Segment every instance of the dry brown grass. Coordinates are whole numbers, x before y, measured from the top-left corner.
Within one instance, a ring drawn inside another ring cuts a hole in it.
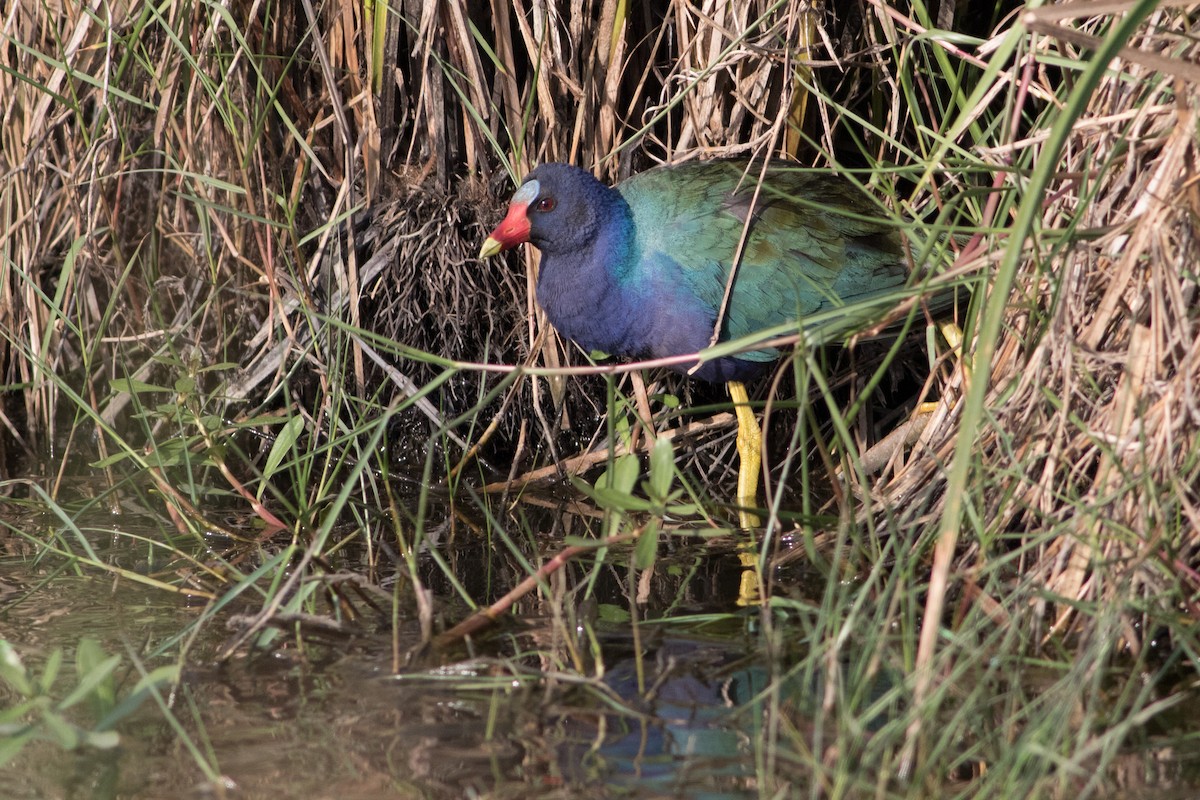
[[[509,189],[505,174],[550,159],[574,161],[614,180],[655,161],[743,152],[791,152],[805,162],[913,166],[902,178],[880,168],[863,178],[894,197],[897,213],[961,230],[959,265],[991,269],[1019,203],[1042,202],[1040,225],[1017,277],[1006,324],[988,375],[987,415],[974,436],[983,526],[995,536],[1047,529],[1059,534],[1025,555],[1021,570],[1065,598],[1098,597],[1091,566],[1103,560],[1149,594],[1174,580],[1194,599],[1200,474],[1196,280],[1198,211],[1194,8],[1171,3],[1156,11],[1078,118],[1046,197],[1023,196],[1065,85],[1063,64],[1084,63],[1120,5],[1090,20],[1044,13],[1011,61],[1000,63],[974,107],[962,107],[972,87],[947,89],[965,73],[975,81],[1013,23],[1010,17],[982,47],[935,39],[910,17],[880,2],[839,9],[801,2],[641,6],[615,2],[484,4],[469,7],[404,0],[380,27],[387,47],[369,48],[370,23],[352,3],[288,7],[234,4],[225,15],[117,6],[107,20],[76,7],[21,4],[5,19],[0,88],[4,113],[0,309],[6,463],[51,452],[96,454],[64,421],[90,417],[100,455],[131,431],[135,397],[107,383],[122,376],[169,384],[181,374],[198,374],[207,400],[231,415],[248,413],[242,399],[306,408],[318,426],[336,385],[362,397],[414,392],[445,369],[431,359],[382,357],[357,334],[337,345],[312,312],[335,315],[353,332],[382,331],[406,345],[461,360],[557,366],[576,362],[572,347],[553,336],[530,298],[529,278],[473,263],[472,252]],[[504,407],[494,452],[533,461],[541,442],[566,459],[602,429],[599,381],[523,380],[515,405],[497,396],[476,410],[481,428]],[[958,426],[962,366],[948,357],[943,408],[907,462],[872,486],[880,505],[905,511],[887,519],[897,529],[938,515]],[[422,409],[436,423],[471,407],[497,378],[464,370]],[[717,485],[725,478],[725,449],[694,449],[688,468]],[[973,18],[955,23],[987,37],[995,20]],[[966,546],[962,567],[978,570],[985,553]],[[196,366],[228,361],[242,369],[202,374]],[[565,394],[572,432],[555,411]],[[883,433],[858,428],[862,447]]]
[[[0,16],[0,487],[15,499],[59,512],[55,550],[128,581],[146,579],[65,544],[76,508],[166,508],[165,523],[205,541],[229,508],[292,528],[303,554],[285,563],[254,624],[266,625],[326,557],[360,534],[382,570],[394,567],[377,542],[397,549],[427,636],[433,619],[421,572],[429,486],[445,473],[488,489],[609,461],[597,451],[646,445],[619,435],[647,416],[676,443],[678,473],[658,473],[664,487],[694,486],[705,524],[722,525],[734,451],[724,395],[668,378],[657,387],[682,399],[683,413],[665,414],[635,376],[618,377],[612,407],[604,377],[545,373],[583,358],[551,331],[531,298],[536,252],[482,266],[473,256],[520,173],[542,160],[570,160],[614,181],[657,162],[754,151],[850,170],[906,224],[916,260],[973,292],[955,317],[967,337],[960,354],[951,327],[894,353],[878,341],[797,354],[758,398],[772,398],[770,499],[783,498],[762,541],[803,543],[767,564],[803,557],[828,577],[818,603],[795,599],[806,587],[778,586],[770,607],[803,620],[803,677],[830,676],[821,713],[834,738],[818,747],[783,714],[767,749],[827,782],[882,797],[959,793],[953,770],[977,764],[967,796],[1093,796],[1123,747],[1195,682],[1200,590],[1200,151],[1197,4],[1067,3],[1019,14],[1010,3],[956,20],[961,3],[937,2],[938,16],[884,2],[491,1],[467,3],[397,0],[374,22],[359,3],[62,4],[19,1]],[[455,483],[447,527],[478,525],[516,551],[514,529],[543,542],[520,513]],[[215,566],[184,552],[174,588],[213,598],[262,577],[241,568],[262,541]],[[917,399],[939,401],[916,441],[867,469],[858,454],[906,422]],[[880,705],[847,707],[834,678],[870,684],[890,672],[902,675]],[[1086,97],[1075,92],[1126,19],[1148,12]],[[631,495],[610,492],[603,530],[622,535],[644,522]],[[789,570],[746,570],[748,587],[792,580]],[[881,706],[899,716],[867,737]],[[348,518],[358,527],[341,542],[330,531]],[[868,658],[839,671],[858,645]],[[520,375],[486,368],[522,364]]]
[[[978,513],[993,532],[1050,531],[1055,535],[1021,559],[1021,573],[1067,601],[1056,605],[1044,633],[1062,632],[1075,621],[1074,604],[1121,596],[1178,598],[1182,588],[1192,615],[1200,582],[1195,568],[1200,539],[1200,457],[1197,348],[1200,338],[1197,285],[1200,158],[1197,136],[1200,87],[1187,77],[1200,52],[1187,35],[1189,15],[1167,8],[1157,12],[1116,71],[1106,78],[1074,125],[1040,219],[1044,231],[1089,230],[1090,235],[1045,242],[1023,263],[991,371],[987,400],[988,417],[977,436],[978,478],[987,484]],[[935,514],[957,431],[951,412],[929,441],[932,450],[920,453],[880,492],[888,505]],[[1089,52],[1076,46],[1077,37],[1059,36],[1045,23],[1027,64],[1057,54],[1080,60]],[[1045,136],[1027,135],[983,153],[1000,168],[1041,147]],[[1057,89],[1057,73],[1017,66],[1012,75],[1032,94],[1049,96]],[[974,547],[960,565],[968,575],[983,570],[989,554]],[[1136,648],[1137,613],[1129,612],[1126,643]],[[1094,19],[1076,30],[1097,34],[1103,19]],[[1104,564],[1102,580],[1092,569]]]

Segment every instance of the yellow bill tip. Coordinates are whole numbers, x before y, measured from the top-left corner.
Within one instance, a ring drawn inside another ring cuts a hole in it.
[[[478,256],[480,260],[489,258],[500,252],[503,248],[502,243],[490,235],[483,244]]]

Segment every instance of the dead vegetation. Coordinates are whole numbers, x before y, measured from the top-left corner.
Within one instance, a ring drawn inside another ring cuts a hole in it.
[[[1040,246],[1021,260],[986,385],[986,416],[974,441],[979,464],[971,479],[987,482],[978,512],[994,532],[1050,531],[1053,535],[1021,558],[1020,573],[1058,596],[1084,602],[1131,592],[1147,599],[1186,596],[1187,614],[1197,613],[1197,551],[1200,541],[1197,387],[1200,304],[1197,281],[1200,168],[1197,116],[1200,87],[1188,76],[1198,52],[1184,33],[1189,15],[1165,8],[1155,13],[1118,64],[1122,78],[1106,77],[1072,125],[1042,204]],[[957,431],[950,409],[938,434],[927,438],[934,450],[914,457],[879,493],[884,504],[935,514]],[[1082,60],[1096,44],[1104,19],[1085,20],[1081,27],[1060,33],[1054,9],[1030,21],[1036,31],[1023,71],[1013,70],[1030,96],[1055,95],[1059,74],[1031,66],[1057,52]],[[1034,164],[1048,136],[1031,132],[982,153],[1000,171],[1028,154]],[[1071,603],[1058,606],[1042,634],[1062,633],[1075,619]],[[1135,648],[1141,621],[1134,612],[1126,621],[1124,642]],[[980,569],[987,554],[972,545],[973,557],[962,562],[968,572]],[[1006,181],[1019,191],[1024,177],[1013,173]],[[1103,579],[1092,571],[1096,564],[1106,565]]]
[[[742,576],[806,618],[804,676],[833,675],[856,636],[872,656],[851,678],[903,673],[889,701],[904,720],[866,738],[859,718],[823,751],[786,729],[770,744],[835,782],[877,782],[870,796],[941,796],[955,768],[978,764],[977,796],[1092,797],[1129,736],[1184,696],[1173,687],[1194,682],[1200,609],[1200,163],[1198,6],[1179,2],[1064,3],[1028,11],[1014,4],[922,4],[593,0],[288,4],[61,4],[18,1],[0,17],[0,484],[9,502],[54,508],[66,531],[77,509],[165,509],[166,528],[245,542],[220,516],[232,509],[263,520],[261,538],[216,566],[185,553],[170,588],[215,600],[237,581],[262,581],[238,560],[287,527],[304,553],[272,587],[247,641],[340,546],[333,522],[347,520],[383,569],[405,574],[427,640],[435,622],[418,564],[433,483],[458,507],[443,524],[508,539],[513,485],[608,464],[608,448],[647,451],[641,417],[675,444],[676,461],[650,480],[695,490],[698,525],[726,526],[733,443],[724,393],[669,379],[648,388],[635,376],[579,375],[584,358],[549,329],[530,296],[533,253],[480,265],[474,256],[519,175],[540,161],[573,161],[612,181],[660,161],[744,153],[785,155],[852,174],[906,224],[915,260],[964,292],[954,323],[895,349],[872,341],[796,354],[757,393],[771,407],[768,554]],[[626,536],[659,523],[627,474],[627,508],[591,510],[605,533]],[[787,559],[816,563],[828,578],[818,602],[796,601]],[[918,400],[936,403],[904,448],[859,456],[909,419]],[[145,581],[84,552],[74,562]],[[847,713],[831,690],[821,713]]]
[[[1053,533],[1020,552],[1019,574],[1069,601],[1121,594],[1170,597],[1195,616],[1200,525],[1200,370],[1197,218],[1200,213],[1195,7],[1168,3],[1149,14],[1076,110],[1074,65],[1087,64],[1134,3],[1088,18],[1066,6],[1022,16],[1002,3],[988,16],[940,19],[963,37],[932,37],[910,14],[886,4],[659,3],[425,3],[402,0],[376,24],[352,4],[260,6],[122,6],[16,5],[3,20],[0,309],[4,465],[9,475],[46,474],[53,497],[64,465],[148,447],[170,432],[147,418],[144,384],[173,389],[196,406],[189,425],[210,415],[246,422],[265,410],[303,414],[316,432],[382,415],[419,393],[407,431],[417,460],[451,417],[470,415],[444,446],[448,469],[495,419],[489,454],[528,470],[573,457],[603,433],[604,381],[506,377],[468,368],[467,362],[556,368],[580,360],[541,320],[523,275],[472,258],[511,186],[507,178],[545,160],[575,161],[612,181],[656,161],[737,153],[791,153],[804,162],[853,168],[902,215],[953,244],[946,271],[1008,278],[960,322],[995,357],[982,360],[974,337],[962,359],[941,348],[941,377],[925,394],[943,401],[912,452],[843,500],[905,535],[951,514],[941,537],[969,575],[996,553],[975,534],[1006,541],[1034,531]],[[684,468],[716,485],[725,480],[727,439],[694,448]],[[1046,633],[1072,625],[1068,603],[1053,606]],[[1043,157],[1061,115],[1072,115],[1062,146]],[[945,533],[965,525],[963,507],[944,502],[968,494],[972,537]],[[853,446],[863,449],[884,432],[858,423]],[[831,449],[785,439],[782,457]],[[688,404],[720,399],[673,384]],[[1002,307],[1001,327],[987,330],[984,307]],[[979,405],[962,400],[972,381],[982,384]],[[1029,203],[1038,206],[1027,227],[1016,226]],[[389,336],[403,348],[390,351],[370,334]],[[919,385],[894,402],[915,401]]]

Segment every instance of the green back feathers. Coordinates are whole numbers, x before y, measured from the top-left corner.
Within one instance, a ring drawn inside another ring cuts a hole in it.
[[[676,263],[680,288],[714,309],[721,304],[727,278],[748,216],[751,220],[722,339],[733,339],[896,288],[907,281],[908,272],[898,234],[882,216],[881,210],[854,185],[833,175],[807,172],[782,164],[771,166],[755,201],[758,164],[745,173],[747,161],[698,162],[656,169],[633,176],[618,187],[632,211],[641,257],[622,280],[662,288],[662,255]],[[741,356],[764,361],[775,356],[770,350]],[[655,275],[638,274],[638,268],[650,268]]]

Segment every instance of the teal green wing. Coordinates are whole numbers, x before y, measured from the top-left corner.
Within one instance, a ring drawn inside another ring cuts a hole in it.
[[[633,210],[643,264],[660,263],[666,258],[676,263],[682,291],[715,311],[720,306],[731,264],[748,217],[750,225],[721,339],[733,339],[887,292],[907,282],[908,270],[898,234],[873,203],[856,186],[834,175],[805,172],[784,165],[772,166],[756,200],[754,192],[759,166],[745,174],[746,162],[720,161],[688,164],[651,170],[628,180],[619,187]],[[764,350],[741,357],[767,361],[777,354]]]

